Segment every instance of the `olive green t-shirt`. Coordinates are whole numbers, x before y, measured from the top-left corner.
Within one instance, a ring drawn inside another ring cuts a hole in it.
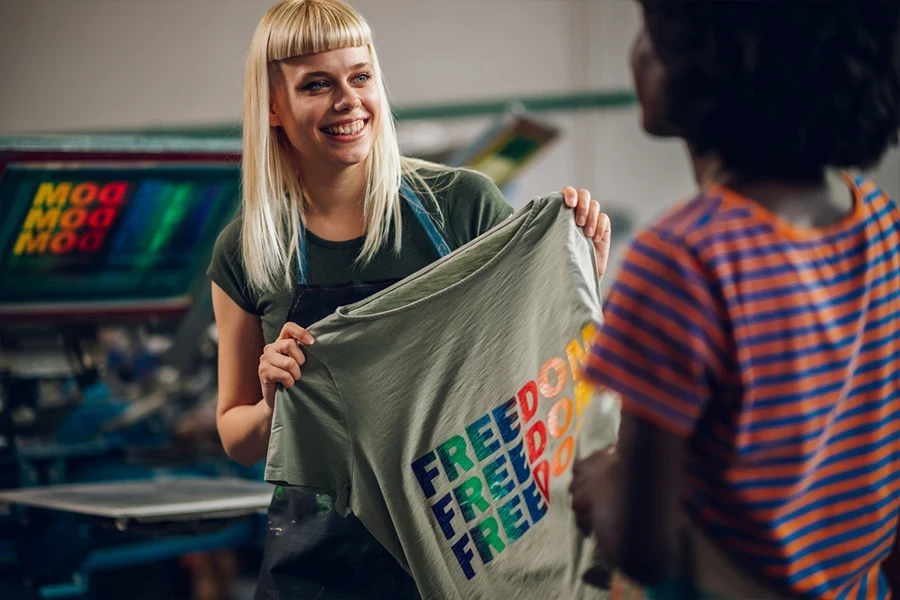
[[[402,241],[399,256],[393,252],[393,244],[386,244],[368,264],[356,263],[365,238],[339,242],[325,240],[308,232],[307,258],[308,280],[313,285],[343,284],[351,281],[370,282],[404,278],[437,260],[439,256],[408,203],[401,200],[402,222]],[[434,217],[435,224],[452,250],[459,248],[509,217],[513,212],[494,183],[483,174],[466,170],[448,169],[447,173],[424,172],[433,190],[437,206],[426,195],[418,194],[422,203]],[[296,286],[296,278],[291,285],[274,293],[256,295],[250,290],[241,257],[241,221],[238,217],[223,229],[217,240],[208,272],[209,277],[245,311],[260,316],[266,343],[271,343],[277,338],[286,320]]]
[[[317,343],[306,349],[307,362],[298,384],[276,395],[265,477],[271,483],[331,495],[338,513],[352,512],[413,577],[424,600],[603,600],[609,594],[586,586],[581,577],[591,562],[594,543],[576,530],[569,494],[574,460],[615,444],[619,425],[619,401],[605,390],[588,385],[582,376],[584,360],[603,317],[595,253],[560,193],[532,202],[507,221],[448,256],[368,299],[344,306],[309,328]]]

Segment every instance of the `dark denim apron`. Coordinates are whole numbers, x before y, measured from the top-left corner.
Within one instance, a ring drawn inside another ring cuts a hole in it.
[[[313,598],[330,600],[419,599],[414,581],[381,544],[371,535],[358,518],[351,514],[344,518],[334,512],[331,498],[292,488],[277,487],[269,507],[263,557],[254,600],[295,600]],[[303,327],[307,327],[331,314],[339,307],[357,302],[384,289],[397,281],[354,282],[338,285],[319,286],[307,284],[307,275],[305,234],[300,236],[298,285],[287,319]],[[402,186],[400,194],[413,211],[440,258],[449,254],[450,249],[420,201],[408,187]]]

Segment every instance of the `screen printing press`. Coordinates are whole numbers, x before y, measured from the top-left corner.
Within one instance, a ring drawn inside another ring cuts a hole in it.
[[[104,572],[210,550],[261,545],[265,510],[274,488],[262,481],[261,470],[242,468],[225,456],[215,431],[216,341],[206,270],[216,237],[238,208],[240,173],[240,141],[135,137],[0,137],[0,598],[75,598],[91,596],[91,579]]]
[[[272,487],[262,481],[262,464],[247,470],[226,458],[215,430],[216,345],[207,268],[217,234],[234,217],[239,204],[240,140],[162,135],[0,137],[0,599],[104,597],[95,583],[110,573],[196,553],[261,546]],[[491,123],[474,141],[427,158],[480,170],[505,191],[560,133],[556,128],[514,111]],[[146,571],[126,584],[145,589],[142,597],[172,597],[158,591],[153,595]]]

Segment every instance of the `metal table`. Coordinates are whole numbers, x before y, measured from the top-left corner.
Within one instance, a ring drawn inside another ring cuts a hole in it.
[[[274,487],[270,484],[234,478],[169,477],[149,480],[79,484],[69,484],[0,490],[0,504],[12,504],[51,509],[115,519],[117,523],[126,523],[131,520],[142,522],[186,520],[220,519],[248,514],[265,510],[271,499]]]

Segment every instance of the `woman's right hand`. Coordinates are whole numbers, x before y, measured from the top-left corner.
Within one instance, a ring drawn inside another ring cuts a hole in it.
[[[283,388],[290,389],[301,376],[301,367],[305,362],[305,356],[301,349],[301,345],[312,345],[314,340],[310,333],[292,321],[284,325],[277,340],[265,346],[261,356],[258,370],[263,398],[270,409],[274,409],[274,403],[277,385],[281,384]]]

